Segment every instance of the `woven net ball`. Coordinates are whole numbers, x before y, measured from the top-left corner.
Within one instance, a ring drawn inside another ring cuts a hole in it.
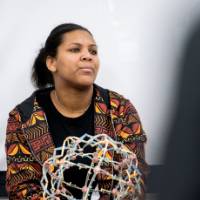
[[[115,141],[107,135],[101,134],[95,136],[91,136],[85,133],[82,137],[67,137],[64,141],[62,146],[58,148],[55,148],[53,156],[47,160],[43,165],[43,176],[41,180],[41,184],[44,190],[43,195],[43,199],[63,199],[76,200],[73,193],[70,192],[70,188],[74,188],[81,191],[82,195],[81,199],[85,200],[89,199],[90,194],[92,199],[98,199],[100,195],[109,195],[115,200],[126,198],[127,199],[137,199],[137,195],[141,193],[141,174],[138,168],[138,163],[136,155],[127,148],[126,146],[119,142]],[[64,175],[71,167],[76,167],[79,169],[86,169],[87,171],[83,186],[81,187],[71,182],[64,181]],[[92,152],[85,151],[88,147],[93,148]],[[90,162],[77,162],[80,160],[87,160]],[[94,188],[94,182],[96,183]]]

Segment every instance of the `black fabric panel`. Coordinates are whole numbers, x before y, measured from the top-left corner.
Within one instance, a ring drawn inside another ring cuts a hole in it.
[[[6,175],[5,171],[0,171],[0,197],[8,196],[6,195],[5,186],[5,175]]]

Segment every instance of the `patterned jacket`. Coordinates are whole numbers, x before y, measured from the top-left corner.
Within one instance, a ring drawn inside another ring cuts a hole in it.
[[[45,113],[36,100],[36,90],[30,97],[20,104],[15,107],[9,114],[7,129],[6,140],[7,170],[6,179],[6,187],[9,197],[9,199],[14,200],[28,199],[35,200],[42,200],[42,189],[40,183],[42,175],[42,165],[47,158],[52,157],[55,146],[53,142],[46,118]],[[136,153],[139,164],[139,168],[142,174],[142,179],[141,183],[142,189],[142,193],[139,199],[144,199],[145,182],[147,171],[147,165],[145,161],[144,144],[146,141],[146,137],[141,125],[139,117],[136,110],[129,100],[126,99],[122,96],[113,91],[107,90],[95,85],[96,95],[94,101],[95,110],[94,117],[94,130],[95,134],[108,134],[111,138],[116,138],[128,147],[132,151]],[[100,199],[109,199],[107,195],[102,195]]]

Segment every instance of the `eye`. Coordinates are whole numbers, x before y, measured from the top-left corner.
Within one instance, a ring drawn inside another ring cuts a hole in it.
[[[75,53],[80,51],[80,48],[76,48],[78,47],[69,49],[69,51]]]
[[[90,49],[89,52],[93,55],[97,55],[97,53],[98,53],[96,49]]]

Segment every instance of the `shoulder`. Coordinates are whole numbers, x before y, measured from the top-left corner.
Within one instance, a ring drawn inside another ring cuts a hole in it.
[[[130,100],[123,95],[117,92],[112,90],[108,90],[109,92],[110,103],[112,107],[118,108],[121,107],[125,107],[129,106],[134,107]]]
[[[110,89],[106,89],[99,86],[96,86],[97,90],[100,91],[100,92],[106,101],[108,106],[113,110],[116,111],[120,111],[120,113],[137,113],[137,111],[135,107],[130,100],[123,95],[117,92]]]
[[[52,90],[52,87],[48,87],[48,88],[39,89],[34,91],[30,96],[23,101],[17,105],[16,106],[10,113],[10,115],[11,115],[16,112],[18,112],[21,116],[23,122],[27,120],[28,118],[29,120],[29,118],[33,112],[34,108],[38,107],[39,106],[37,100],[37,98],[36,97],[41,94],[46,93],[48,91]]]
[[[34,101],[34,100],[36,96],[35,93],[37,92],[33,92],[30,96],[18,104],[9,112],[9,116],[11,117],[15,117],[15,119],[17,115],[18,117],[16,118],[23,120],[21,121],[25,121],[23,119],[24,117],[29,115],[29,113],[31,113],[33,109]]]
[[[121,101],[130,101],[125,97],[124,96],[124,95],[118,93],[118,92],[111,90],[108,89],[109,93],[110,99],[117,99]]]
[[[100,93],[100,96],[104,96],[108,95],[109,97],[109,99],[116,99],[122,101],[129,101],[128,99],[123,96],[125,95],[120,94],[117,92],[110,89],[104,88],[98,85],[95,85],[95,89],[98,90],[96,91]]]
[[[134,114],[137,119],[139,120],[138,112],[136,108],[130,100],[123,95],[118,93],[118,92],[112,90],[108,90],[109,92],[110,100],[110,104],[113,111],[116,112],[122,116],[124,116],[128,114],[129,115],[130,115]]]

